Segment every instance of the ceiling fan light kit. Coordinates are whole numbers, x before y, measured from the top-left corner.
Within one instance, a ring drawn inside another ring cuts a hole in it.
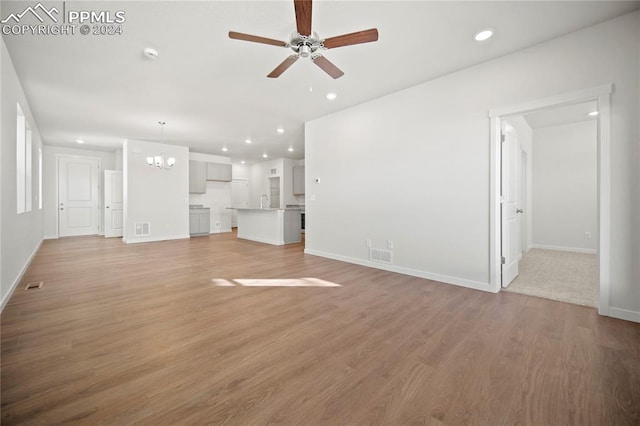
[[[272,78],[277,78],[300,58],[309,58],[320,68],[334,79],[341,77],[345,73],[317,51],[377,41],[379,36],[376,28],[342,35],[325,39],[321,39],[318,34],[312,31],[312,0],[294,0],[297,31],[293,33],[288,42],[232,31],[228,33],[229,38],[239,40],[290,48],[295,54],[288,57],[266,76]]]

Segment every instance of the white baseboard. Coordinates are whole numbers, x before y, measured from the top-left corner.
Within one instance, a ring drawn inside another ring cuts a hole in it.
[[[634,311],[619,308],[609,307],[609,316],[615,318],[633,322],[640,323],[640,312]]]
[[[232,229],[230,228],[220,228],[222,229],[212,230],[211,229],[210,234],[227,233],[232,232]]]
[[[40,240],[36,247],[29,257],[27,261],[11,286],[8,292],[2,299],[0,303],[0,312],[2,312],[4,308],[10,299],[18,285],[22,279],[27,270],[42,244],[43,240]]]
[[[495,293],[491,288],[490,284],[482,282],[470,280],[462,278],[448,276],[420,270],[393,265],[382,264],[362,259],[355,258],[309,249],[305,249],[303,253],[317,256],[373,268],[380,269],[405,275],[418,277],[440,282],[483,291]]]
[[[60,238],[56,235],[46,235],[42,238],[45,240],[49,240],[56,239]]]
[[[274,240],[259,238],[253,237],[249,238],[242,236],[238,235],[237,238],[242,239],[273,245],[285,245],[285,242],[282,240]]]
[[[128,240],[123,237],[122,240],[127,244],[128,244],[155,242],[183,239],[189,239],[190,237],[188,234],[186,235],[170,236],[158,238],[157,237],[153,238],[152,237],[144,238],[136,238],[132,240]]]
[[[587,254],[597,254],[597,249],[589,249],[570,247],[552,246],[548,245],[532,244],[529,248],[550,250],[570,252],[580,253]]]

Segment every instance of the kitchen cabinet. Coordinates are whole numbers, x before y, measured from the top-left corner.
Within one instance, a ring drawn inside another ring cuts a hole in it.
[[[210,208],[190,208],[189,213],[189,232],[190,236],[208,235],[210,232]]]
[[[213,181],[219,181],[230,182],[232,179],[232,168],[231,164],[213,163],[206,163],[206,180]]]
[[[189,193],[206,193],[206,183],[207,163],[201,161],[189,160]]]
[[[305,195],[305,170],[304,166],[294,166],[293,169],[293,195]]]

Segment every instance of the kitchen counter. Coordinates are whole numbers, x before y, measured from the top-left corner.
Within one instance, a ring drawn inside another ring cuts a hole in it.
[[[237,237],[254,241],[275,245],[281,245],[301,242],[301,217],[299,208],[275,209],[277,208],[237,208],[238,214],[238,228]]]

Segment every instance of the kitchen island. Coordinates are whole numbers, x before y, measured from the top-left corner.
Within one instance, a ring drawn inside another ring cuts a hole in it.
[[[237,208],[238,214],[238,218],[237,237],[240,238],[275,245],[281,245],[301,242],[301,216],[300,209],[294,208],[281,209],[271,208]]]

